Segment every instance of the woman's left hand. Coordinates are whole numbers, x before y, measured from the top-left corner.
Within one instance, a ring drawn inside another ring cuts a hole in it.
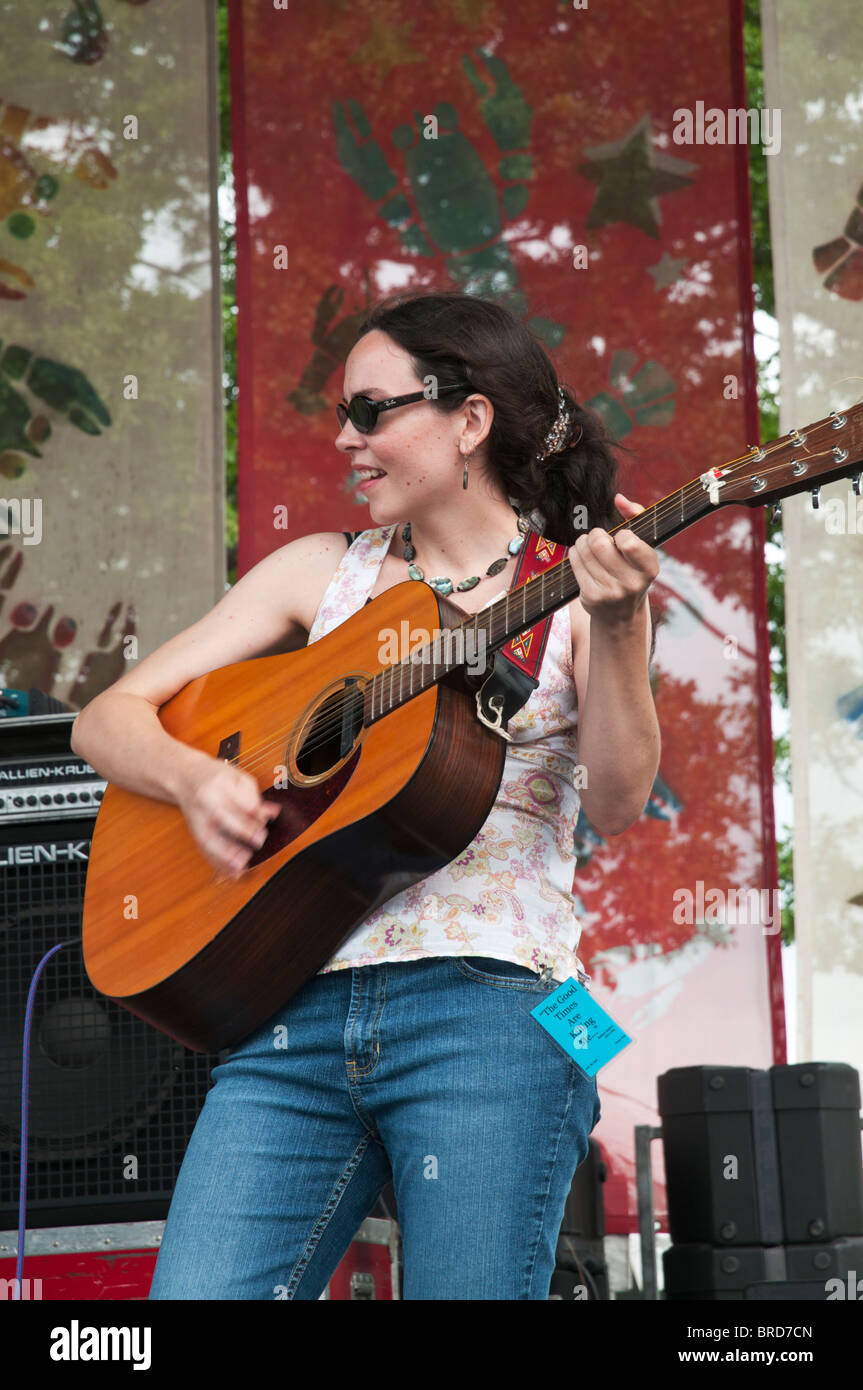
[[[580,588],[579,596],[583,608],[593,620],[613,625],[630,623],[645,601],[648,589],[658,575],[660,566],[654,549],[626,526],[612,535],[601,528],[595,528],[578,538],[568,552],[573,571]],[[646,509],[618,492],[614,498],[615,505],[622,516],[633,517]]]

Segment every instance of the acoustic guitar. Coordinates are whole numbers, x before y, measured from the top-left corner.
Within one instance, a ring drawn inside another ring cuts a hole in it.
[[[169,735],[247,770],[281,810],[238,879],[221,878],[201,853],[179,808],[109,784],[101,802],[92,839],[83,913],[84,959],[93,987],[193,1050],[207,1052],[231,1046],[262,1024],[316,973],[375,908],[454,859],[478,835],[497,797],[506,751],[506,732],[478,717],[478,690],[490,671],[495,651],[579,594],[567,551],[560,560],[476,614],[468,614],[424,583],[408,580],[384,592],[309,648],[232,664],[197,677],[161,707],[158,718]],[[863,438],[863,404],[708,470],[622,525],[657,546],[724,505],[760,506],[810,488],[816,506],[821,485],[850,475],[859,494]],[[435,634],[398,660],[381,663],[382,630],[413,633]],[[489,654],[483,670],[468,652]]]

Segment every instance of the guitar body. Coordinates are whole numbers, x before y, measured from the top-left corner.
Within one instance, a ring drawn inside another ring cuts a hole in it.
[[[492,808],[502,775],[507,743],[480,722],[463,670],[431,686],[370,725],[349,727],[342,715],[346,688],[361,690],[382,665],[383,632],[399,634],[405,656],[407,633],[453,627],[465,614],[425,585],[407,581],[388,590],[320,640],[300,651],[233,664],[194,679],[159,710],[164,730],[191,747],[231,759],[256,778],[261,792],[281,806],[265,841],[238,879],[222,878],[204,858],[178,807],[109,784],[94,825],[83,912],[84,960],[94,987],[194,1051],[214,1051],[232,1045],[266,1021],[332,956],[369,913],[399,892],[448,863],[475,838]]]

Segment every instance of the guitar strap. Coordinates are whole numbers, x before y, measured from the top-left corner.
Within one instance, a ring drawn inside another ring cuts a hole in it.
[[[553,618],[552,614],[545,619],[515,636],[495,653],[492,671],[476,694],[477,714],[482,722],[506,739],[511,739],[505,727],[526,702],[539,683],[538,675],[544,655]],[[530,530],[521,549],[510,592],[552,564],[560,562],[567,548]]]

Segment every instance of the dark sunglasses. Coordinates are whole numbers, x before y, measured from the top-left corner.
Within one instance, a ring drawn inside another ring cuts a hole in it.
[[[425,399],[432,400],[435,396],[427,396],[424,390],[414,393],[380,401],[375,401],[361,395],[355,395],[348,404],[341,402],[336,406],[337,421],[341,430],[345,424],[348,418],[359,433],[368,434],[374,430],[380,413],[405,404]],[[451,385],[438,388],[437,395],[457,390],[464,389],[456,385]]]

